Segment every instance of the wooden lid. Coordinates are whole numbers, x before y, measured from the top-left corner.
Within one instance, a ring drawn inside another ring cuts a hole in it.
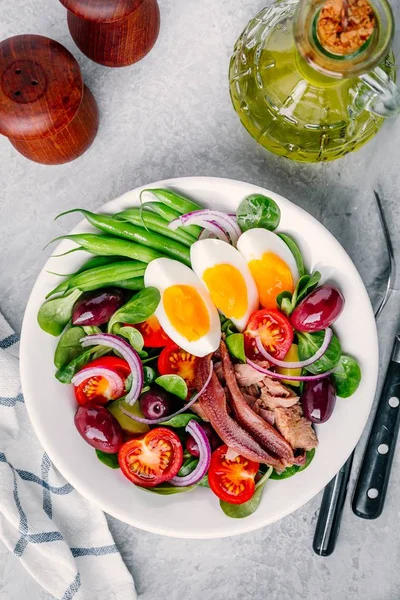
[[[126,17],[138,8],[146,0],[60,0],[63,5],[70,11],[76,15],[86,20],[101,23],[117,21]]]
[[[81,104],[83,93],[83,82],[79,66],[72,54],[56,41],[37,35],[20,35],[6,39],[0,45],[0,133],[15,139],[37,139],[53,135],[65,127],[76,114]]]

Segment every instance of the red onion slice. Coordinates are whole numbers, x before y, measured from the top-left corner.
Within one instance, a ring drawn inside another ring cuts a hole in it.
[[[192,397],[190,401],[183,407],[179,410],[172,414],[168,416],[162,417],[155,419],[149,419],[142,417],[137,416],[130,413],[121,406],[121,412],[128,417],[138,422],[150,425],[155,425],[163,423],[170,420],[174,417],[187,411],[199,398],[203,394],[211,380],[213,371],[213,364],[210,360],[210,371],[206,381],[204,385],[200,391]]]
[[[124,399],[128,404],[133,405],[137,400],[142,390],[144,378],[143,371],[143,367],[139,356],[135,350],[123,339],[113,334],[102,333],[104,334],[95,334],[87,336],[81,340],[82,347],[101,345],[112,349],[120,354],[127,362],[130,368],[132,376],[132,385],[130,390]]]
[[[117,373],[104,367],[99,366],[97,367],[93,367],[85,368],[78,372],[72,379],[72,384],[77,386],[93,377],[101,377],[107,380],[109,387],[109,398],[116,398],[123,395],[125,388],[125,384],[121,376]]]
[[[212,233],[208,230],[203,228],[203,229],[198,238],[198,240],[209,239],[216,239],[216,235]]]
[[[256,363],[247,358],[246,361],[249,365],[259,372],[264,374],[274,379],[282,380],[301,381],[313,381],[321,379],[326,377],[330,375],[335,369],[330,370],[316,375],[301,375],[297,376],[291,375],[286,375],[280,374],[260,366]]]
[[[168,226],[172,229],[176,229],[182,225],[189,225],[194,224],[199,225],[215,233],[217,229],[221,230],[217,238],[230,242],[232,245],[236,246],[238,239],[241,235],[241,231],[234,216],[223,212],[209,209],[204,209],[202,210],[190,212],[170,222]]]
[[[286,362],[282,360],[277,359],[266,351],[264,347],[261,340],[260,336],[256,336],[256,346],[258,350],[263,357],[267,359],[270,363],[282,368],[293,369],[303,368],[308,366],[312,364],[321,358],[325,353],[332,339],[333,333],[331,329],[327,328],[325,332],[323,343],[316,353],[311,357],[303,361],[291,362]]]
[[[196,484],[201,480],[208,471],[211,460],[211,447],[207,436],[200,424],[194,420],[191,420],[186,427],[186,431],[192,435],[199,448],[199,461],[196,467],[189,475],[183,477],[177,476],[168,481],[169,483],[177,487],[184,487]]]

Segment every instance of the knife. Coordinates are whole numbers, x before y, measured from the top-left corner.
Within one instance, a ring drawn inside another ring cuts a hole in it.
[[[380,516],[383,510],[400,423],[400,334],[397,334],[393,347],[391,359],[387,371],[385,381],[361,466],[353,498],[352,505],[353,512],[358,516],[365,519],[374,519]]]
[[[315,553],[321,556],[328,556],[334,551],[339,533],[341,522],[354,455],[354,451],[335,477],[326,486],[324,492],[314,537],[313,545],[313,549]],[[389,266],[386,289],[382,299],[378,307],[375,312],[375,318],[378,319],[389,299],[393,288],[395,271],[396,269],[394,252],[387,223],[380,198],[378,193],[374,191],[377,208],[385,240],[389,261]]]

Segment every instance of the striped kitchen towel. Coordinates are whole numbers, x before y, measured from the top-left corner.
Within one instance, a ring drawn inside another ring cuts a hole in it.
[[[39,444],[28,417],[20,387],[18,360],[18,339],[0,313],[0,538],[22,563],[35,580],[55,597],[64,600],[131,600],[136,598],[134,583],[111,536],[104,514],[80,495],[63,479]]]

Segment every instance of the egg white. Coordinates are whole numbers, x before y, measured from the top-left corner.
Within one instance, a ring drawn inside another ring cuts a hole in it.
[[[155,314],[164,330],[173,341],[182,348],[195,356],[202,357],[212,352],[215,352],[219,346],[221,337],[221,330],[218,312],[213,303],[206,287],[193,271],[188,267],[177,261],[167,258],[159,258],[151,261],[145,271],[144,280],[146,287],[155,287],[160,291],[161,299]],[[207,309],[210,321],[210,326],[208,332],[196,341],[189,341],[176,330],[165,311],[163,303],[163,296],[166,289],[174,285],[186,285],[194,287],[201,297]]]
[[[299,274],[296,262],[293,255],[285,243],[277,234],[265,229],[259,228],[254,228],[247,231],[240,236],[237,245],[238,250],[244,258],[247,264],[251,261],[261,259],[263,255],[268,252],[272,252],[283,260],[290,269],[295,286],[299,278]]]
[[[190,254],[192,267],[198,277],[203,281],[203,275],[206,270],[217,265],[227,264],[238,270],[242,275],[246,285],[247,293],[247,306],[245,314],[240,319],[229,317],[239,331],[244,331],[250,316],[259,306],[259,300],[257,288],[248,266],[242,255],[232,246],[224,241],[213,239],[203,239],[192,244]]]

